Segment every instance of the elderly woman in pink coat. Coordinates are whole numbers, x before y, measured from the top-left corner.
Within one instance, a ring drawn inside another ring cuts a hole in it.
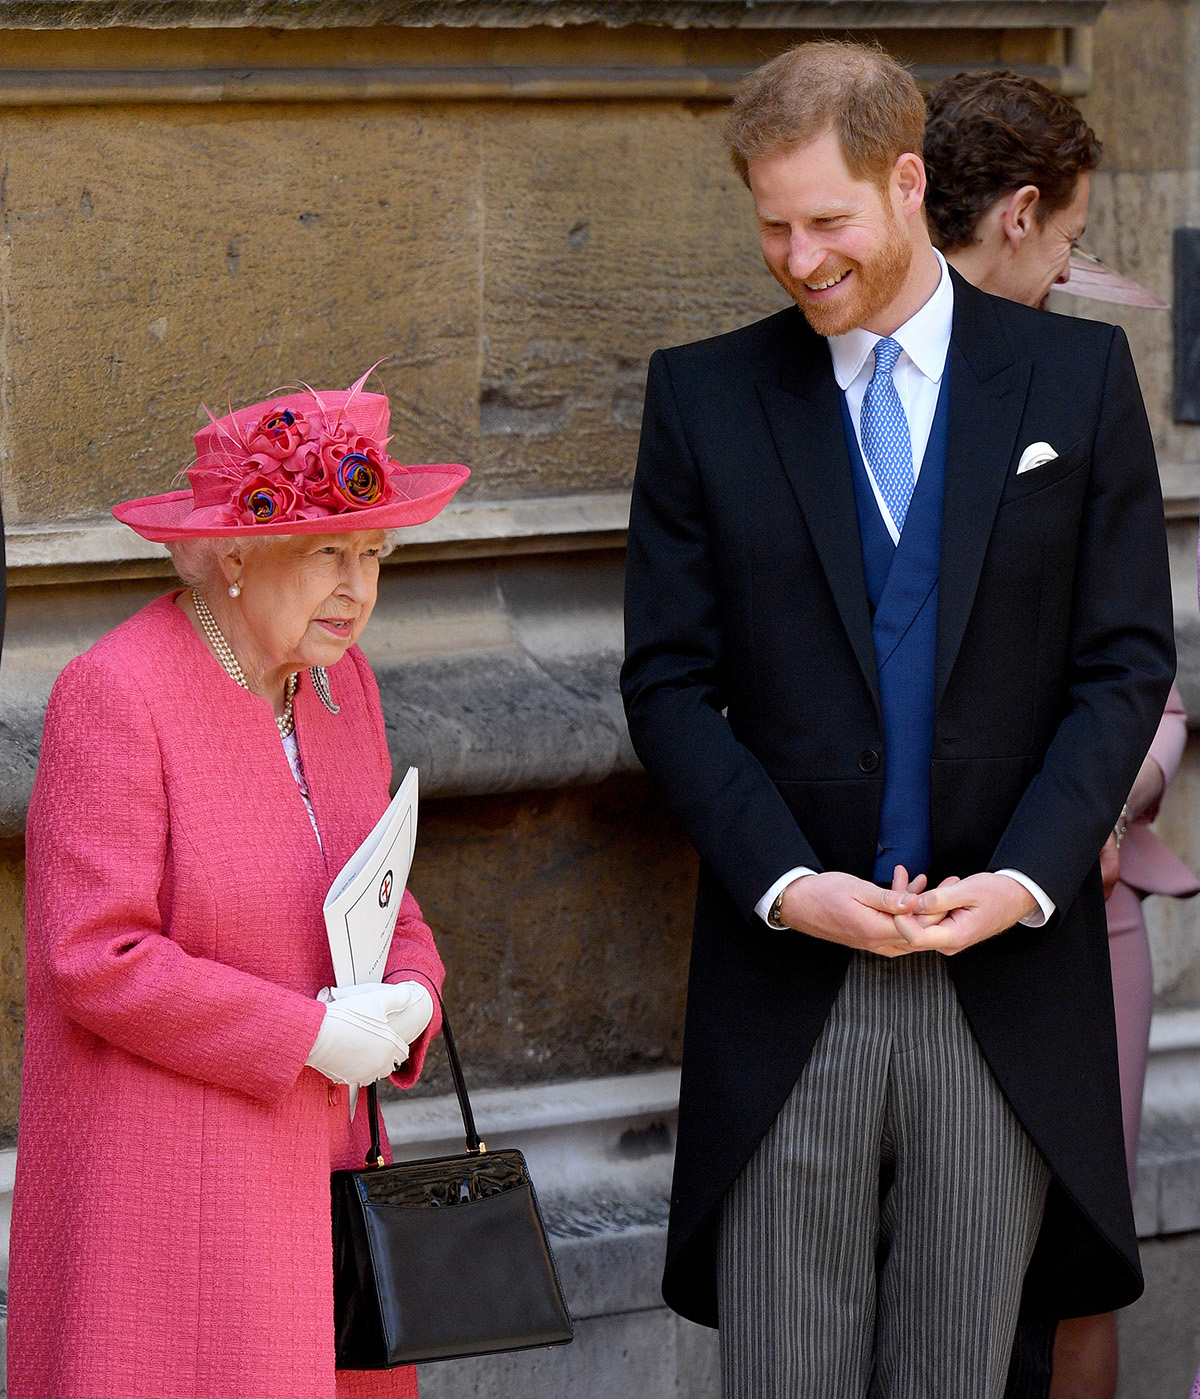
[[[369,1140],[366,1108],[350,1118],[347,1087],[391,1074],[401,1087],[414,1083],[438,1021],[434,1005],[444,970],[415,900],[406,892],[382,984],[337,1000],[319,996],[333,978],[321,904],[332,880],[387,807],[391,767],[376,681],[356,642],[372,611],[387,530],[431,518],[469,474],[463,466],[405,467],[387,458],[388,400],[358,385],[346,392],[289,394],[236,412],[199,432],[189,490],[123,504],[114,513],[147,538],[167,542],[187,587],[156,600],[68,665],[53,688],[28,824],[27,1030],[11,1245],[8,1392],[12,1399],[412,1399],[415,1372],[335,1373],[329,1172],[362,1164]]]

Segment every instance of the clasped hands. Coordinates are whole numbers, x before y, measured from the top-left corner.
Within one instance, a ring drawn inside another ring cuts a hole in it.
[[[316,998],[327,1005],[324,1019],[306,1063],[333,1082],[345,1084],[368,1084],[391,1074],[408,1058],[410,1046],[428,1026],[433,1014],[433,1002],[427,987],[411,979],[396,984],[374,983],[342,988],[325,988]]]
[[[843,872],[829,872],[802,876],[793,881],[784,892],[779,918],[788,926],[812,936],[882,956],[895,957],[925,950],[954,955],[1013,926],[1036,909],[1036,899],[1022,884],[1004,874],[978,873],[961,879],[953,875],[931,890],[923,873],[911,879],[903,866],[897,865],[890,890]]]

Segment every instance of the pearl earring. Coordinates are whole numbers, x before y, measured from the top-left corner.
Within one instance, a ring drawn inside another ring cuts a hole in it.
[[[229,596],[232,598],[236,598],[240,596],[242,590],[240,583],[234,582],[228,589]]]

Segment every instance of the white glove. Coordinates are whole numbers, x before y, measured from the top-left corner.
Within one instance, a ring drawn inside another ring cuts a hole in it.
[[[374,1082],[391,1074],[394,1066],[408,1057],[408,1045],[388,1025],[385,1007],[374,1004],[372,998],[363,997],[351,1004],[344,1001],[327,1005],[324,1018],[306,1064],[336,1083],[355,1085]]]
[[[352,1004],[365,1009],[369,1006],[373,1014],[381,1014],[394,1034],[404,1042],[405,1050],[398,1063],[407,1058],[409,1047],[427,1028],[433,1017],[433,1000],[426,986],[416,980],[396,983],[367,983],[355,986],[326,988],[319,993],[318,999],[334,1004]]]

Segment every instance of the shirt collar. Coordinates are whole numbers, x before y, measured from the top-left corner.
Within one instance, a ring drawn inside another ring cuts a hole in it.
[[[948,353],[953,317],[953,286],[945,260],[940,252],[933,249],[941,268],[941,277],[935,292],[914,315],[894,332],[891,338],[897,341],[919,371],[933,383],[940,382]],[[856,328],[842,335],[828,337],[836,382],[844,392],[857,378],[881,337],[863,328]]]

